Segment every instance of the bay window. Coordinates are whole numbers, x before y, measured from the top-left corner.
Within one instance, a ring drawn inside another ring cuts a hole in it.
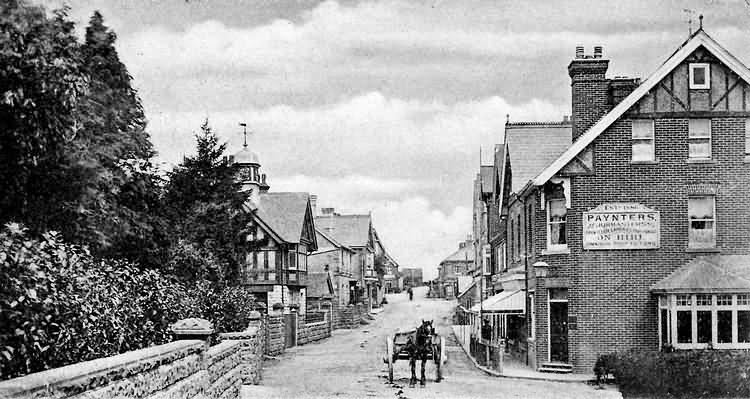
[[[658,326],[659,332],[659,341],[662,348],[669,345],[679,349],[697,349],[711,347],[719,349],[750,349],[750,294],[680,294],[664,295],[659,298]]]

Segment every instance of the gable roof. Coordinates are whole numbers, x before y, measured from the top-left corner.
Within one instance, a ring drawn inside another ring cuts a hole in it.
[[[302,236],[309,203],[309,194],[304,192],[266,192],[259,194],[259,203],[258,207],[255,211],[255,215],[264,223],[282,240],[289,243],[299,243]]]
[[[369,245],[371,236],[371,215],[343,215],[333,214],[335,215],[320,216],[315,218],[315,222],[319,229],[340,243],[349,247],[363,247]]]
[[[503,144],[496,144],[494,150],[493,175],[493,192],[497,198],[502,199],[506,173],[506,167],[507,147],[504,142]]]
[[[544,184],[570,162],[612,124],[616,121],[627,111],[698,48],[702,46],[705,48],[746,82],[750,84],[750,70],[741,62],[701,29],[700,29],[684,43],[645,81],[619,103],[609,112],[584,133],[559,157],[534,178],[533,184],[539,186]]]
[[[511,166],[511,182],[512,192],[519,192],[527,182],[535,177],[570,147],[572,142],[572,124],[568,121],[560,122],[531,122],[507,123],[505,129],[505,140],[508,150]]]
[[[459,247],[459,249],[443,260],[441,264],[445,262],[472,262],[474,259],[474,255],[473,246],[465,242],[463,247]]]
[[[333,286],[328,273],[322,272],[317,273],[307,273],[307,282],[306,293],[307,297],[329,299],[333,297],[334,291]]]
[[[493,182],[493,171],[494,165],[480,165],[480,181],[482,192],[482,194],[492,194],[494,185]]]
[[[701,256],[692,260],[652,286],[650,291],[659,292],[682,292],[686,293],[707,292],[750,292],[750,255],[714,255],[712,256]]]
[[[347,251],[353,252],[353,250],[347,246],[342,244],[337,240],[330,235],[323,231],[316,225],[316,235],[321,236],[319,237],[331,244],[332,247],[337,248],[341,248]],[[319,251],[326,247],[321,247],[319,242]]]

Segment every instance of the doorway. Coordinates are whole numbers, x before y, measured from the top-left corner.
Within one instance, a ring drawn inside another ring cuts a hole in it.
[[[285,347],[288,348],[296,346],[297,342],[297,327],[298,315],[296,311],[291,311],[290,313],[284,314],[285,343]]]
[[[569,363],[568,340],[568,308],[567,289],[561,288],[549,289],[549,358],[550,362],[565,363]]]

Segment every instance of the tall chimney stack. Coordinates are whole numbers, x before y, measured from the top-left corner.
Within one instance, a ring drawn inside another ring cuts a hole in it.
[[[317,195],[310,195],[309,199],[312,210],[313,216],[317,216]]]
[[[572,123],[572,138],[574,142],[604,115],[610,110],[609,92],[609,82],[606,77],[609,61],[601,57],[603,52],[601,46],[595,47],[593,56],[583,54],[582,46],[576,46],[576,57],[571,61],[568,67],[569,76],[571,77],[572,101],[571,119]]]

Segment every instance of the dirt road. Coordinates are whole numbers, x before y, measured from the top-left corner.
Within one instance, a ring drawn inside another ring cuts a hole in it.
[[[415,290],[414,301],[409,301],[406,294],[388,295],[389,303],[371,324],[352,330],[336,330],[332,337],[320,342],[289,349],[277,359],[267,360],[264,364],[262,385],[244,387],[243,398],[329,398],[333,397],[352,398],[465,398],[587,398],[620,397],[616,392],[598,390],[584,384],[521,380],[491,377],[476,369],[453,338],[450,328],[450,316],[454,302],[440,299],[426,299],[424,288]],[[443,374],[445,380],[436,384],[434,364],[427,364],[427,386],[410,388],[407,383],[410,373],[408,361],[396,362],[393,385],[387,382],[387,367],[382,360],[385,349],[385,338],[400,328],[415,327],[422,319],[434,319],[439,334],[447,338],[448,359]]]

